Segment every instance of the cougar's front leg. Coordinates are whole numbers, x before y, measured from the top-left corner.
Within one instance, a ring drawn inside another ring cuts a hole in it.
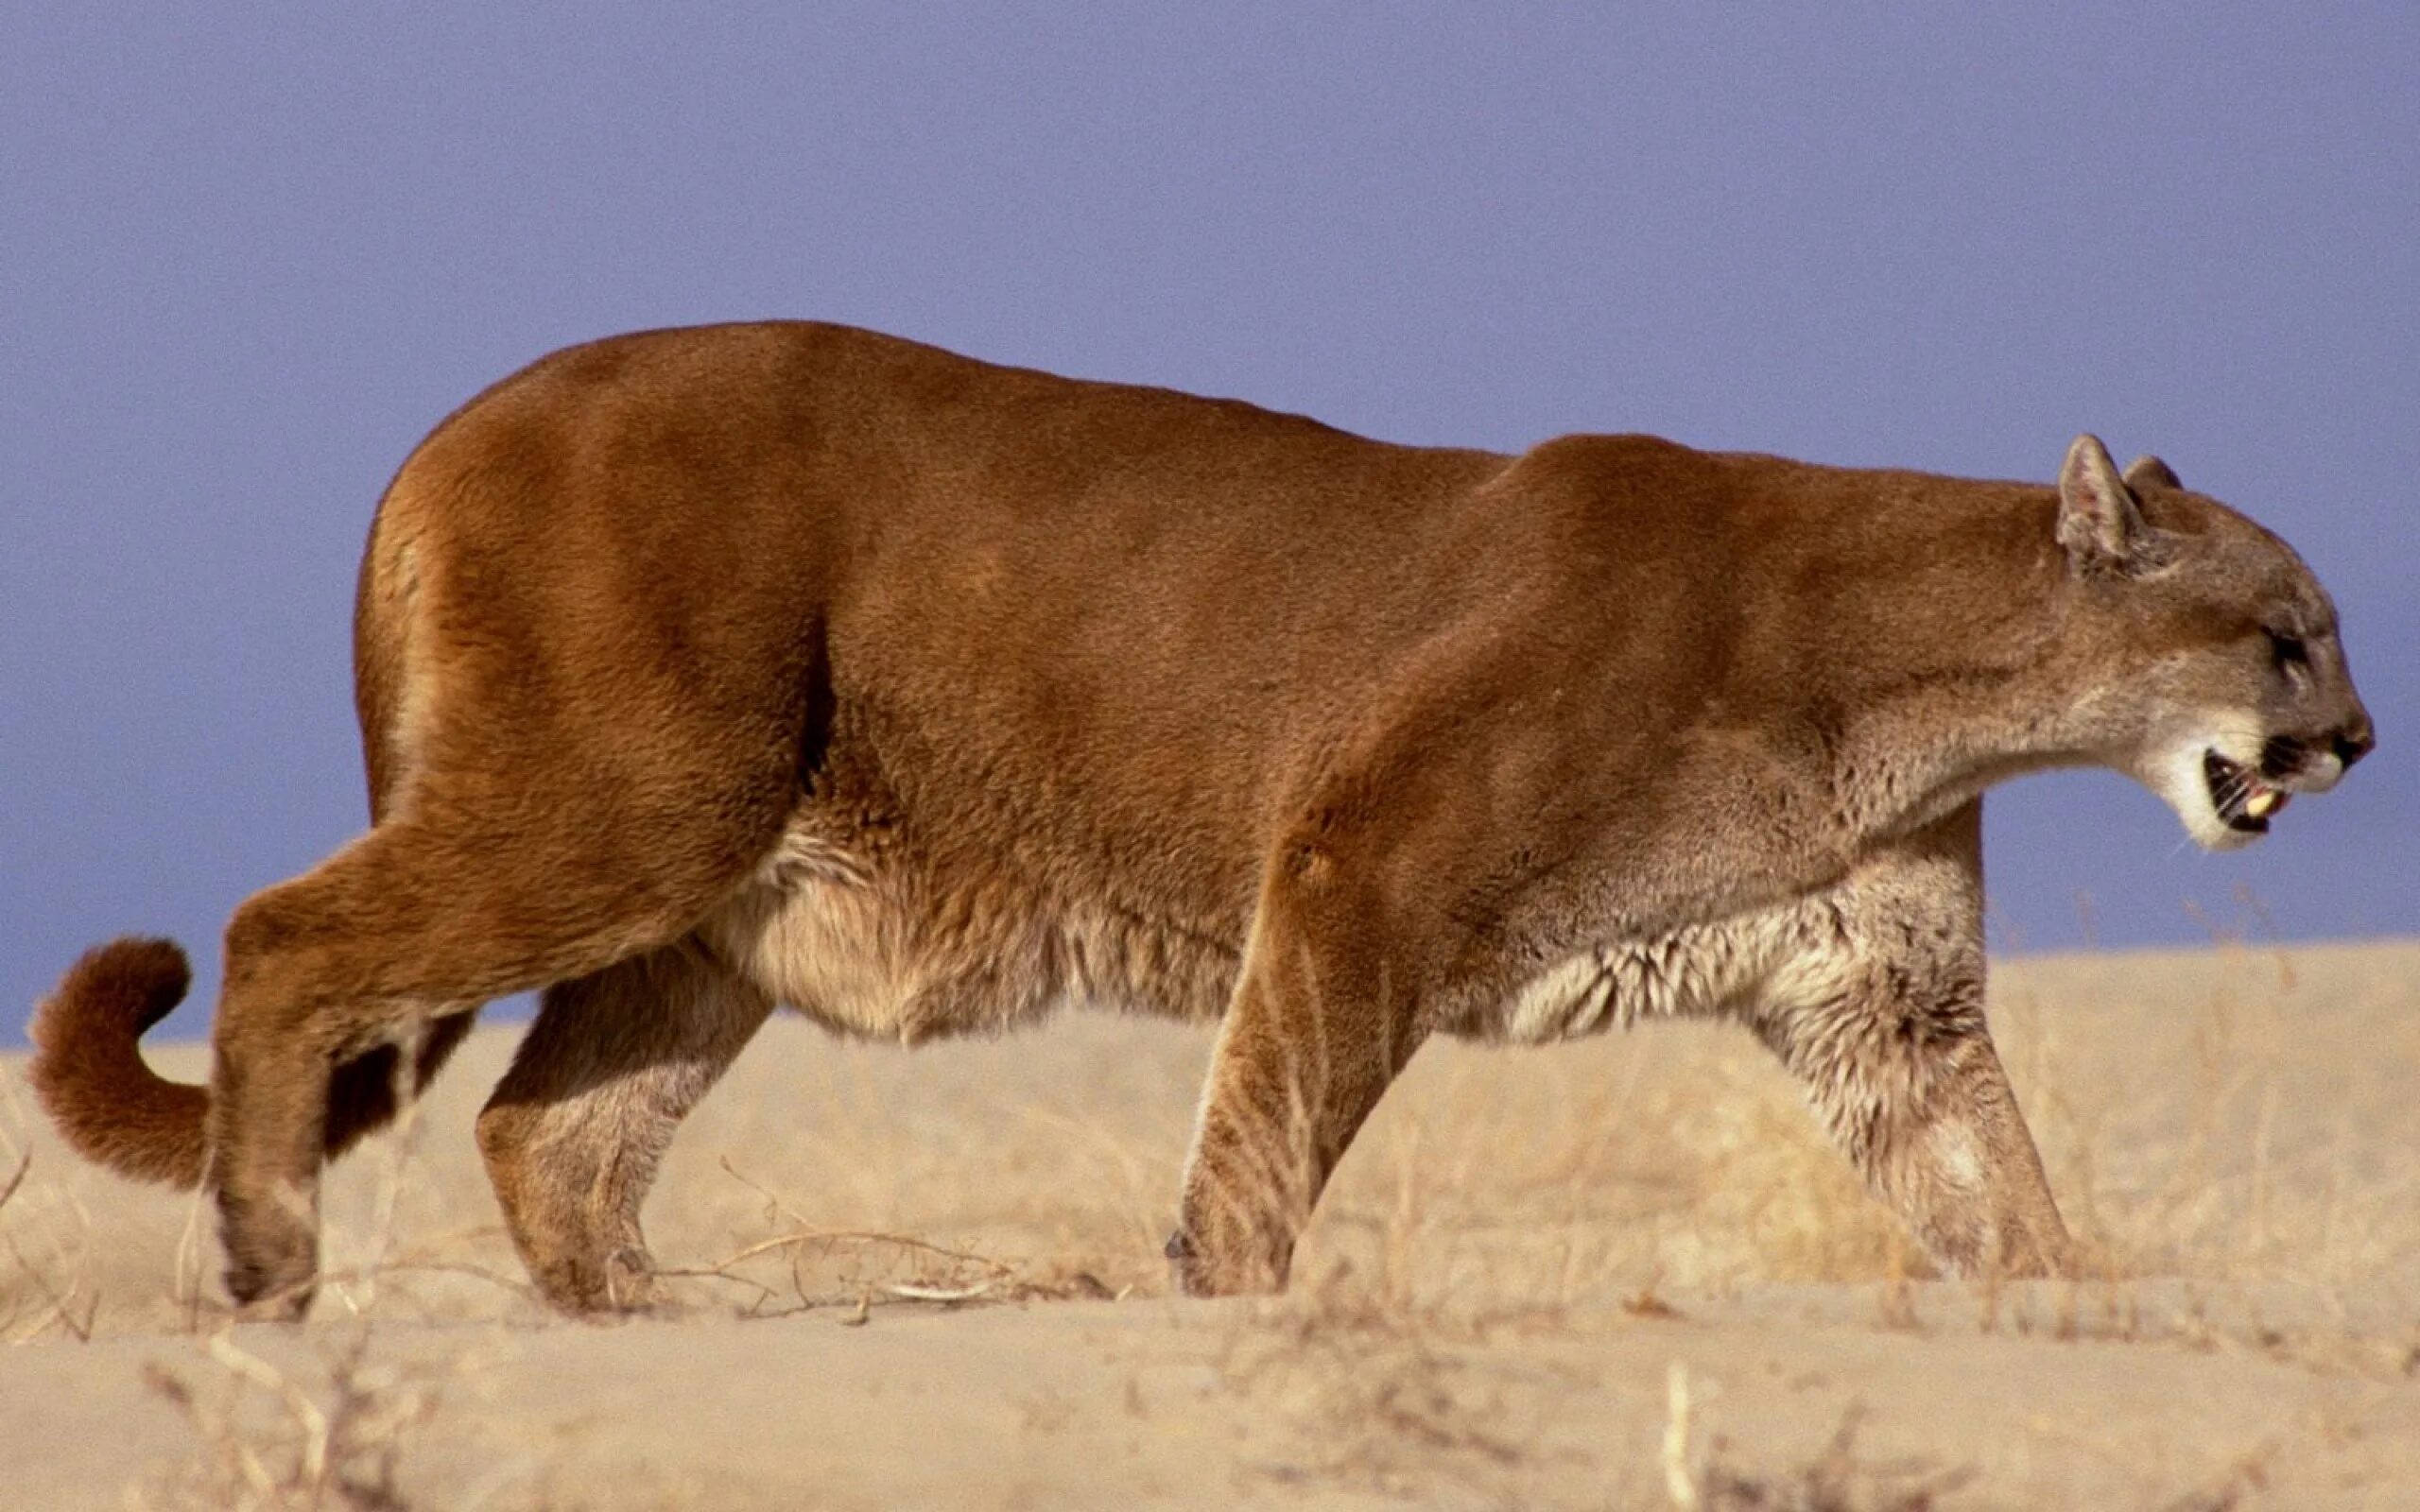
[[[2070,1243],[2044,1176],[2039,1157],[1980,1017],[1952,998],[1918,1003],[1885,994],[1858,996],[1809,1013],[1781,1052],[1806,1084],[1811,1101],[1835,1141],[1937,1262],[1957,1274],[2031,1276],[2061,1273],[2070,1263]]]
[[[1758,1031],[1805,1084],[1818,1115],[1876,1193],[1895,1209],[1921,1243],[1943,1265],[1960,1274],[2043,1275],[2071,1266],[2071,1244],[2050,1194],[2039,1157],[1989,1034],[1984,1012],[1984,961],[1980,926],[1979,806],[1972,805],[1912,842],[1904,851],[1854,874],[1835,897],[1841,934],[1798,978],[1821,987],[1767,1009]]]
[[[1181,1290],[1198,1296],[1273,1291],[1285,1284],[1295,1243],[1329,1176],[1362,1123],[1419,1043],[1417,952],[1390,950],[1391,934],[1370,890],[1344,876],[1332,857],[1305,847],[1282,861],[1265,887],[1251,943],[1214,1055],[1182,1194],[1180,1228],[1167,1248]]]

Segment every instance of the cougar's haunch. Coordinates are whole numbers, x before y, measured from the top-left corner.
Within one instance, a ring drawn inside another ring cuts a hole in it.
[[[1220,1024],[1167,1254],[1191,1292],[1281,1285],[1302,1224],[1363,1119],[1429,1034],[1532,1043],[1686,1013],[1740,1021],[1800,1076],[1839,1147],[1945,1265],[2027,1273],[2066,1264],[2068,1242],[1983,1019],[1980,794],[2010,775],[2066,764],[2109,765],[2151,786],[2204,846],[2248,844],[2299,794],[2327,789],[2374,744],[2325,593],[2286,545],[2147,456],[2121,472],[2096,438],[2078,438],[2049,487],[1824,467],[1626,436],[1564,437],[1518,455],[1388,445],[1240,404],[1000,367],[841,326],[772,323],[635,334],[558,352],[475,398],[415,450],[383,497],[361,569],[354,644],[372,828],[313,870],[253,896],[232,918],[208,1089],[161,1080],[136,1048],[188,981],[174,945],[128,939],[88,954],[36,1014],[34,1085],[69,1143],[126,1176],[211,1188],[236,1299],[297,1313],[311,1296],[320,1168],[434,1075],[488,998],[541,988],[542,1010],[476,1130],[510,1230],[539,1286],[567,1309],[630,1307],[650,1295],[639,1207],[671,1133],[778,1005],[840,1031],[914,1040],[1028,1023],[1064,1004],[1110,1000]]]

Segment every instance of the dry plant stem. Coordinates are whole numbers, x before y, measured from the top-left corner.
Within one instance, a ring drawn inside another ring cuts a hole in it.
[[[367,1314],[377,1303],[381,1276],[393,1250],[397,1207],[409,1166],[417,1151],[420,1129],[420,1108],[414,1075],[426,1038],[425,1026],[413,1025],[400,1040],[389,1077],[389,1094],[397,1118],[382,1147],[384,1158],[374,1196],[367,1247],[361,1262],[340,1284],[335,1273],[322,1275],[321,1282],[356,1316]]]
[[[995,1283],[988,1280],[970,1287],[943,1288],[904,1283],[887,1283],[881,1288],[888,1296],[903,1300],[952,1303],[968,1301],[982,1297],[994,1290]]]
[[[877,1245],[895,1247],[988,1270],[1003,1280],[1013,1275],[1012,1266],[986,1257],[940,1246],[907,1235],[864,1231],[826,1231],[809,1230],[775,1237],[752,1244],[713,1264],[700,1267],[666,1268],[657,1273],[666,1278],[727,1277],[732,1267],[756,1256],[796,1246],[841,1244]]]
[[[33,1153],[28,1149],[22,1155],[14,1171],[4,1184],[0,1184],[0,1209],[4,1209],[16,1194],[31,1166]]]
[[[207,1338],[203,1350],[223,1373],[224,1389],[206,1398],[189,1380],[157,1364],[146,1366],[145,1380],[182,1414],[199,1440],[200,1457],[169,1483],[170,1504],[237,1508],[250,1512],[315,1512],[346,1507],[357,1512],[402,1512],[395,1486],[406,1434],[429,1419],[435,1409],[434,1394],[386,1378],[370,1367],[371,1328],[366,1321],[354,1327],[341,1345],[321,1355],[328,1375],[326,1390],[315,1397],[287,1373],[237,1345],[226,1328]],[[245,1407],[254,1391],[275,1403],[279,1417],[266,1428]]]
[[[70,1277],[63,1287],[55,1281],[49,1268],[27,1257],[13,1232],[0,1232],[9,1256],[40,1299],[43,1309],[30,1323],[20,1327],[17,1314],[0,1320],[10,1328],[9,1343],[22,1344],[42,1336],[56,1324],[80,1342],[90,1340],[100,1303],[97,1287],[85,1296],[89,1280],[82,1253],[72,1259],[54,1238],[52,1259]],[[34,1165],[34,1151],[29,1147],[21,1152],[14,1170],[0,1187],[0,1211],[5,1211],[20,1194]],[[0,1076],[0,1092],[7,1092],[7,1078]],[[76,1305],[80,1295],[83,1298],[80,1313]],[[8,1093],[12,1111],[14,1107],[13,1093]]]
[[[1689,1462],[1691,1393],[1686,1366],[1676,1358],[1667,1368],[1667,1421],[1661,1443],[1660,1462],[1667,1493],[1676,1512],[1696,1512],[1703,1505],[1697,1476]]]
[[[727,1155],[718,1158],[717,1166],[728,1176],[765,1200],[767,1221],[780,1220],[789,1222],[804,1231],[814,1227],[808,1219],[769,1188],[740,1172]]]
[[[235,1376],[277,1397],[304,1434],[300,1470],[302,1485],[315,1494],[325,1483],[330,1426],[327,1416],[284,1374],[234,1344],[224,1331],[212,1335],[207,1346],[211,1357]],[[248,1467],[258,1473],[261,1465],[246,1449]],[[262,1491],[270,1489],[265,1474],[255,1482]]]
[[[87,1299],[82,1316],[78,1317],[71,1306],[82,1285],[81,1278],[72,1281],[63,1292],[54,1286],[46,1275],[26,1256],[11,1234],[5,1237],[11,1259],[42,1296],[49,1309],[32,1328],[15,1336],[10,1342],[23,1343],[40,1335],[56,1321],[80,1342],[89,1342],[98,1305],[98,1296]],[[0,1189],[0,1209],[5,1209],[18,1193],[32,1166],[32,1150],[23,1152],[15,1169]]]
[[[49,1309],[33,1328],[12,1338],[11,1343],[24,1343],[41,1335],[55,1321],[64,1328],[79,1342],[90,1342],[98,1305],[98,1297],[87,1298],[81,1317],[71,1307],[82,1284],[81,1280],[72,1281],[64,1292],[55,1287],[40,1269],[27,1260],[11,1236],[6,1240],[11,1257],[43,1297]]]
[[[868,1308],[882,1302],[921,1302],[955,1306],[990,1298],[1002,1300],[1048,1293],[1014,1283],[1014,1270],[1004,1263],[904,1235],[865,1231],[807,1231],[778,1236],[752,1244],[711,1265],[664,1268],[655,1273],[661,1278],[712,1280],[750,1287],[758,1294],[748,1314],[756,1316],[775,1296],[774,1289],[734,1270],[752,1258],[784,1250],[795,1256],[807,1250],[852,1245],[881,1247],[944,1262],[953,1268],[972,1267],[988,1274],[968,1285],[937,1285],[921,1281],[882,1282],[836,1297],[812,1295],[796,1264],[792,1265],[791,1291],[799,1312],[846,1302],[856,1310],[845,1322],[863,1323]]]
[[[210,1205],[210,1188],[206,1178],[184,1202],[184,1218],[176,1246],[174,1292],[182,1306],[184,1331],[191,1334],[201,1331],[203,1261],[202,1256],[204,1215]]]

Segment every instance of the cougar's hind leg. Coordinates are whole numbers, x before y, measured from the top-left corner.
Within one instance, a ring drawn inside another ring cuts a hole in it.
[[[641,1307],[652,1298],[652,1271],[639,1224],[640,1208],[676,1126],[716,1082],[764,1022],[773,1005],[766,994],[722,967],[693,940],[683,940],[546,988],[537,1020],[477,1123],[478,1143],[516,1247],[542,1292],[557,1306],[579,1313]]]
[[[686,936],[771,852],[825,735],[832,703],[820,617],[824,576],[794,511],[748,488],[725,498],[706,478],[625,465],[613,439],[636,409],[583,398],[582,383],[551,369],[458,412],[415,451],[381,503],[357,600],[356,668],[376,822],[370,833],[307,874],[256,895],[231,921],[208,1125],[232,1292],[300,1312],[315,1267],[318,1168],[330,1134],[337,1069],[389,1044],[430,1043],[432,1018],[504,994],[586,977]]]
[[[209,1179],[217,1192],[230,1292],[240,1301],[297,1315],[307,1303],[316,1263],[318,1175],[330,1132],[336,1070],[399,1042],[438,1043],[457,1032],[435,1011],[593,973],[625,956],[682,936],[742,874],[779,826],[778,810],[768,810],[756,833],[726,835],[712,851],[695,842],[690,865],[622,853],[640,847],[594,807],[555,829],[500,833],[419,822],[386,823],[303,876],[263,891],[240,908],[228,929],[225,983],[215,1030]],[[714,789],[690,822],[712,829]],[[668,816],[657,814],[631,829],[658,833]]]

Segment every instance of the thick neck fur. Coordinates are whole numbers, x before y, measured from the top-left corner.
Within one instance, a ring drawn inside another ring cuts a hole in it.
[[[1825,732],[1840,807],[1852,832],[1870,839],[1899,835],[1931,823],[2001,781],[2028,772],[2091,760],[2091,744],[2083,726],[2092,689],[2079,687],[2060,632],[2072,583],[2052,532],[2057,496],[2048,490],[1888,473],[1876,480],[1876,506],[1864,551],[1810,576],[1825,615],[1857,636],[1832,667],[1805,669],[1817,698],[1809,712]]]
[[[1497,485],[1513,502],[1491,524],[1500,537],[1527,535],[1543,595],[1509,610],[1501,592],[1469,593],[1480,625],[1518,619],[1520,653],[1499,663],[1508,728],[1536,735],[1496,735],[1498,753],[1526,751],[1525,738],[1559,744],[1528,789],[1498,762],[1488,789],[1521,793],[1491,813],[1565,812],[1577,794],[1600,795],[1616,817],[1573,833],[1547,827],[1525,842],[1551,859],[1572,834],[1571,879],[1541,893],[1549,944],[1600,928],[1639,935],[1799,895],[1841,875],[1880,846],[1924,827],[2008,776],[2087,758],[2085,662],[2069,647],[2074,587],[2055,534],[2056,494],[2048,489],[1910,473],[1820,468],[1770,457],[1703,454],[1641,438],[1574,438],[1528,453]],[[1489,582],[1500,581],[1508,550],[1473,551]],[[1577,689],[1586,715],[1555,700]]]

